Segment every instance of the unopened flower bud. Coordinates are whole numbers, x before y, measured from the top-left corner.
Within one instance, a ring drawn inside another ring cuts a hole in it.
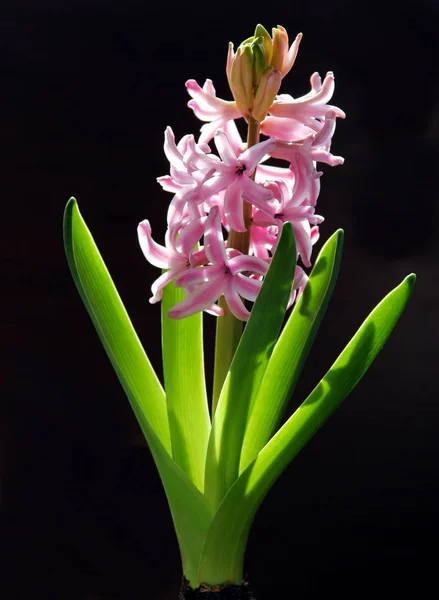
[[[227,73],[230,87],[238,108],[243,116],[247,118],[251,116],[258,121],[262,121],[265,117],[279,90],[281,80],[289,71],[294,64],[302,34],[297,36],[295,41],[289,49],[288,44],[288,36],[286,30],[280,26],[273,28],[272,38],[260,23],[256,28],[253,36],[243,41],[238,48],[235,55],[232,44],[230,44],[227,62]]]
[[[254,59],[253,78],[253,82],[254,90],[256,90],[259,85],[261,78],[266,70],[267,66],[264,44],[263,43],[263,39],[258,37],[253,41],[252,47]]]
[[[254,59],[253,50],[250,45],[241,44],[238,48],[236,53],[231,63],[229,81],[230,87],[238,107],[242,114],[246,116],[250,113],[253,107],[254,92],[253,79],[253,71]]]
[[[271,61],[271,65],[275,70],[279,70],[282,74],[282,78],[286,76],[291,69],[295,61],[302,36],[301,32],[298,34],[290,48],[289,47],[289,41],[287,32],[281,25],[276,28],[273,28],[272,32],[273,38],[273,53]]]
[[[281,84],[282,76],[280,71],[273,71],[270,67],[261,79],[254,101],[252,116],[256,121],[260,122],[265,118],[270,107],[274,101]]]
[[[267,65],[271,64],[272,57],[273,53],[273,42],[268,32],[262,25],[258,24],[255,30],[255,37],[260,37],[264,41],[262,41],[264,48],[266,61]]]

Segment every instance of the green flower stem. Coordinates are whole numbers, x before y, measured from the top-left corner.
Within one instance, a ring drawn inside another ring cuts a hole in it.
[[[225,379],[240,339],[242,334],[243,326],[243,322],[233,316],[228,307],[223,296],[219,301],[219,306],[224,309],[224,316],[217,319],[215,343],[215,355],[214,374],[212,404],[212,418],[215,413],[217,405]]]
[[[236,318],[229,310],[223,296],[218,303],[224,310],[224,316],[217,319],[215,348],[213,393],[212,402],[212,418],[213,418],[221,391],[224,382],[232,360],[242,334],[243,322]],[[236,249],[244,254],[248,254],[250,239],[250,232],[252,212],[252,207],[250,203],[244,202],[243,210],[244,220],[247,230],[244,232],[237,232],[231,229],[227,242],[227,247]],[[247,143],[247,147],[250,148],[259,142],[260,134],[260,123],[251,117],[248,122]],[[251,178],[255,179],[256,169]]]

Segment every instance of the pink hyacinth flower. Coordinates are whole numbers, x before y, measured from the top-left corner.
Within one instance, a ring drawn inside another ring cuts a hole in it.
[[[295,156],[300,155],[306,159],[308,163],[318,162],[322,162],[332,166],[342,165],[344,162],[344,158],[340,156],[334,156],[330,151],[331,144],[336,125],[336,111],[330,110],[327,114],[323,125],[319,132],[310,135],[299,142],[289,142],[277,140],[276,146],[270,154],[272,157],[294,162]],[[309,167],[308,172],[312,171],[312,167]]]
[[[247,201],[263,210],[265,203],[272,197],[272,193],[256,183],[250,177],[263,157],[275,148],[276,141],[270,139],[256,144],[237,156],[224,131],[220,129],[215,133],[215,144],[223,162],[216,162],[212,160],[213,156],[194,152],[188,160],[202,170],[214,168],[215,172],[213,176],[205,182],[197,192],[198,202],[203,202],[216,193],[225,189],[224,204],[224,212],[227,222],[231,229],[240,232],[246,231],[243,214],[243,200]]]
[[[186,135],[176,145],[174,133],[171,128],[167,127],[165,134],[164,152],[170,163],[170,176],[162,176],[157,179],[165,191],[169,191],[175,194],[169,206],[167,218],[168,225],[178,224],[185,217],[197,218],[205,215],[194,203],[190,203],[190,199],[215,170],[211,167],[201,170],[191,166],[186,160],[189,145],[191,145],[191,151],[203,154],[211,152],[208,144],[195,144],[193,135]],[[212,156],[212,161],[220,159]]]
[[[277,242],[278,227],[276,222],[276,226],[266,226],[264,221],[264,225],[258,226],[253,217],[252,225],[250,232],[250,239],[249,252],[255,256],[260,258],[266,260],[271,258],[273,248]]]
[[[223,295],[230,309],[236,318],[246,321],[250,314],[244,305],[242,298],[254,301],[262,285],[262,281],[248,276],[243,273],[254,273],[258,275],[265,275],[268,269],[267,263],[262,259],[241,254],[235,251],[230,254],[226,251],[222,230],[220,213],[218,207],[214,206],[208,216],[205,224],[204,247],[207,257],[211,264],[197,268],[190,269],[184,274],[178,277],[175,282],[175,286],[185,288],[189,291],[187,297],[169,310],[169,317],[178,319],[190,316],[209,307]]]
[[[234,101],[226,101],[216,97],[216,92],[211,80],[207,78],[202,89],[195,80],[191,79],[186,82],[187,91],[192,98],[187,104],[193,111],[197,118],[208,123],[201,127],[200,143],[207,142],[212,139],[217,129],[224,126],[229,121],[238,118],[242,116]]]
[[[266,186],[272,190],[274,196],[268,207],[270,214],[260,211],[256,211],[253,217],[253,224],[260,227],[277,225],[280,232],[284,222],[290,222],[293,227],[296,242],[297,254],[301,257],[303,264],[307,267],[311,267],[311,260],[312,246],[317,240],[314,232],[314,241],[312,235],[311,224],[319,224],[323,221],[323,217],[314,214],[314,206],[307,204],[298,204],[291,193],[290,188],[285,181],[267,183]],[[277,238],[276,242],[273,246],[272,252],[277,244]]]
[[[328,72],[323,82],[317,72],[311,76],[311,91],[306,95],[296,99],[287,94],[278,95],[269,110],[270,115],[262,122],[261,132],[268,136],[287,141],[299,141],[313,133],[318,133],[323,126],[322,122],[331,110],[337,118],[345,118],[345,114],[340,108],[327,104],[332,97],[335,87],[334,73]]]
[[[152,239],[150,224],[148,220],[142,221],[138,227],[139,244],[146,259],[153,265],[162,269],[169,269],[164,273],[152,284],[151,289],[153,295],[150,299],[150,303],[156,303],[161,300],[163,288],[174,279],[185,272],[190,268],[208,262],[203,248],[195,252],[194,249],[204,232],[204,224],[207,217],[203,217],[192,221],[180,230],[178,225],[173,225],[168,228],[165,238],[165,247],[157,243]]]

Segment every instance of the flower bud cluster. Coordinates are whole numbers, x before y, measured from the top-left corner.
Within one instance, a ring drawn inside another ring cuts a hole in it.
[[[234,317],[244,321],[250,316],[243,300],[254,301],[260,289],[284,223],[292,223],[296,240],[298,264],[290,303],[295,301],[308,280],[303,267],[311,267],[312,247],[319,237],[319,225],[324,219],[315,212],[320,189],[321,172],[316,169],[316,162],[322,162],[333,166],[343,164],[343,158],[331,155],[330,147],[337,117],[345,118],[342,110],[328,104],[334,92],[334,75],[328,72],[323,82],[316,72],[311,76],[311,91],[299,99],[286,94],[277,95],[281,80],[290,70],[296,57],[301,35],[288,48],[288,35],[283,27],[274,28],[272,37],[258,24],[254,36],[241,44],[235,54],[230,44],[227,65],[227,73],[234,101],[218,99],[212,81],[208,79],[202,88],[192,79],[185,84],[191,99],[188,104],[198,118],[205,122],[198,140],[192,135],[186,135],[177,143],[170,127],[166,128],[164,150],[170,164],[170,173],[157,179],[163,189],[173,194],[167,217],[168,226],[164,247],[153,240],[149,221],[139,223],[138,232],[141,248],[148,261],[165,272],[153,283],[151,303],[160,302],[163,288],[171,282],[185,290],[185,298],[168,311],[171,318],[183,318],[204,310],[219,317],[225,312],[216,302],[223,296]],[[267,138],[248,147],[240,136],[234,120],[242,117]],[[245,254],[230,245],[223,235],[232,231],[249,234],[249,249]],[[267,162],[270,157],[284,161],[285,166],[272,166]]]

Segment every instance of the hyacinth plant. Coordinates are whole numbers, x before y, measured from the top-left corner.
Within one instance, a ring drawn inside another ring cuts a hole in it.
[[[250,527],[262,500],[283,470],[363,376],[396,324],[411,294],[416,276],[410,275],[378,304],[313,391],[282,426],[281,421],[335,285],[341,257],[343,232],[339,230],[324,244],[310,273],[313,246],[324,218],[316,213],[321,174],[316,164],[341,165],[344,159],[330,153],[337,118],[346,116],[340,108],[329,104],[334,91],[334,75],[329,71],[323,80],[314,72],[309,93],[299,98],[279,93],[282,81],[294,65],[302,35],[298,35],[290,47],[286,30],[279,26],[270,34],[259,24],[254,34],[236,49],[229,45],[226,72],[233,100],[219,99],[209,78],[202,87],[194,80],[186,81],[190,107],[203,124],[198,140],[190,133],[177,142],[171,127],[166,128],[164,150],[170,164],[170,173],[157,179],[164,190],[171,193],[164,246],[154,241],[148,219],[138,225],[139,244],[147,260],[162,271],[152,286],[151,304],[161,303],[164,386],[160,383],[136,334],[103,261],[73,199],[66,205],[64,235],[68,262],[77,287],[132,406],[151,451],[165,489],[181,551],[183,582],[181,598],[204,592],[250,594],[243,582],[243,559]],[[213,391],[210,400],[206,393],[202,327],[203,311],[217,318]],[[247,139],[242,141],[236,123],[239,118],[247,125]]]

